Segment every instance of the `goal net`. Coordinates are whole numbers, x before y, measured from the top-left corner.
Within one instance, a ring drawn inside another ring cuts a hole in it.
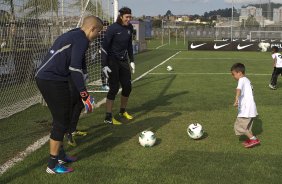
[[[41,96],[36,86],[34,76],[36,69],[41,63],[49,48],[57,37],[67,31],[77,27],[81,22],[83,17],[90,14],[98,16],[103,20],[111,23],[113,18],[110,12],[113,12],[111,2],[108,0],[43,0],[23,0],[19,1],[0,1],[0,92],[0,120],[21,111],[41,101]],[[99,91],[101,83],[101,56],[99,52],[103,35],[101,35],[90,47],[86,55],[86,61],[90,78],[90,89]]]

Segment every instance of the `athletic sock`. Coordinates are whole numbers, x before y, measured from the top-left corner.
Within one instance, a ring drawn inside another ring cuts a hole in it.
[[[106,115],[105,120],[111,121],[112,119],[112,113],[108,112],[106,112]]]
[[[125,108],[120,108],[120,112],[122,115],[125,111]]]
[[[61,146],[59,152],[58,159],[63,160],[66,156],[65,150],[64,150],[63,146]]]
[[[250,140],[254,140],[258,139],[254,136],[250,138]]]
[[[51,169],[55,168],[55,167],[58,163],[58,156],[55,156],[50,154],[50,157],[48,161],[48,167]]]

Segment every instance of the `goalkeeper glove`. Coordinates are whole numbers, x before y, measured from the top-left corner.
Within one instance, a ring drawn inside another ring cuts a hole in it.
[[[135,72],[135,63],[134,62],[130,62],[130,65],[132,74],[136,73]]]
[[[82,91],[84,92],[80,92],[80,95],[82,99],[82,101],[85,107],[85,112],[87,112],[85,113],[90,112],[88,113],[93,112],[94,108],[95,102],[93,97],[89,95],[87,91]]]
[[[112,72],[110,68],[107,66],[105,66],[105,68],[104,66],[102,70],[106,77],[107,78],[109,78],[109,73],[111,73]]]

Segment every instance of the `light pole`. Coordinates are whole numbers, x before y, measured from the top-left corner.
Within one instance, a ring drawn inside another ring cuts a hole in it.
[[[233,40],[233,25],[234,11],[233,9],[234,5],[234,1],[232,0],[232,11],[231,24],[231,43]]]
[[[115,22],[118,16],[118,9],[119,5],[118,2],[119,4],[118,0],[114,0],[114,22]]]
[[[163,22],[164,20],[162,18],[162,46],[164,43],[164,27]]]

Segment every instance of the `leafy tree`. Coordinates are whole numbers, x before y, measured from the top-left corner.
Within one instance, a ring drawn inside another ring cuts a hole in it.
[[[244,27],[259,27],[260,26],[259,22],[257,22],[256,18],[252,15],[248,17],[247,20],[243,21],[241,26]]]
[[[162,20],[158,19],[157,20],[153,20],[152,25],[154,28],[161,28],[162,26]]]
[[[168,16],[173,16],[172,12],[170,11],[172,10],[168,10],[165,15],[165,16],[170,17]]]

